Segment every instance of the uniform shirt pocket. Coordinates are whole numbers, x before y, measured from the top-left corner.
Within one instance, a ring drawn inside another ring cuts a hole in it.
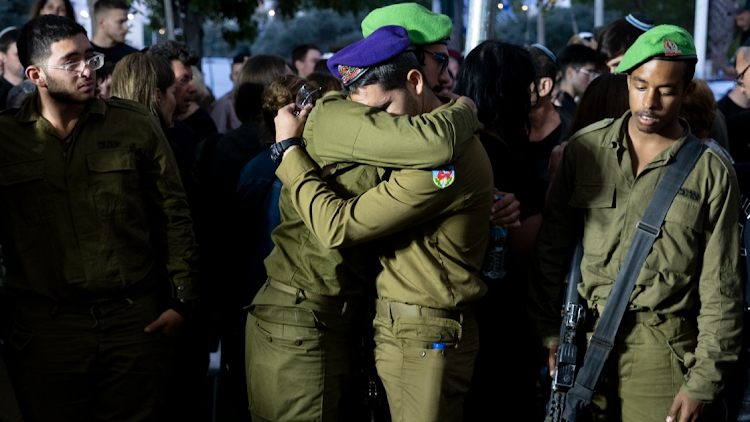
[[[0,186],[3,186],[4,207],[7,207],[7,215],[13,220],[18,222],[20,226],[25,227],[39,225],[51,219],[51,213],[46,212],[44,207],[42,183],[45,175],[45,162],[42,158],[6,164],[0,168]]]
[[[91,186],[98,212],[103,215],[109,215],[127,212],[134,196],[138,196],[139,186],[139,176],[137,170],[136,155],[132,150],[125,148],[118,148],[95,152],[85,155],[90,174]]]
[[[598,255],[607,252],[609,233],[615,210],[615,185],[599,183],[576,183],[569,203],[571,207],[580,209],[583,216],[584,228],[583,245],[587,255]]]

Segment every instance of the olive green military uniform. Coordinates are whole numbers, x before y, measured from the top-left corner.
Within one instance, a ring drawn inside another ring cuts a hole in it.
[[[0,421],[7,422],[21,422],[23,419],[17,402],[15,392],[10,380],[10,378],[6,366],[2,357],[0,355]]]
[[[144,334],[144,328],[166,310],[171,293],[177,299],[197,299],[195,262],[196,249],[189,212],[174,158],[156,119],[143,107],[127,100],[93,101],[87,104],[69,138],[64,141],[37,109],[37,94],[20,109],[5,110],[0,116],[0,241],[6,257],[7,286],[19,300],[10,341],[14,354],[7,362],[21,408],[27,420],[143,420],[152,417],[160,402],[163,377],[171,356],[171,346],[164,334]]]
[[[367,286],[381,269],[377,261],[378,251],[372,243],[342,250],[330,250],[311,233],[293,207],[290,187],[285,184],[280,197],[281,224],[271,235],[276,246],[265,262],[269,279],[248,308],[249,313],[246,328],[246,364],[250,408],[254,421],[338,420],[338,403],[349,374],[350,344],[354,331],[354,312]],[[452,157],[455,144],[471,136],[479,125],[470,108],[463,104],[453,103],[425,116],[395,118],[379,110],[346,100],[341,93],[332,93],[318,101],[307,120],[304,134],[309,152],[330,158],[320,164],[341,163],[327,180],[337,194],[347,198],[354,197],[377,185],[380,179],[377,169],[367,164],[403,167],[430,167],[446,161]]]
[[[739,191],[733,167],[709,148],[704,153],[676,196],[637,280],[624,318],[598,384],[594,404],[596,420],[664,421],[678,391],[701,403],[710,403],[722,389],[728,371],[737,358],[740,346],[742,296],[738,263],[738,233]],[[532,272],[530,313],[546,346],[557,344],[559,334],[562,281],[569,265],[573,245],[582,228],[584,255],[581,267],[582,282],[577,289],[593,308],[603,309],[634,235],[635,228],[668,164],[689,134],[686,122],[683,135],[646,165],[642,173],[634,178],[626,134],[630,111],[618,120],[608,119],[585,128],[571,139],[551,189],[536,252],[537,264]]]
[[[384,181],[376,187],[357,197],[344,200],[317,175],[317,167],[302,150],[290,151],[276,173],[290,190],[291,199],[304,222],[326,247],[347,249],[357,244],[388,235],[386,247],[378,251],[383,270],[377,278],[377,316],[374,322],[376,347],[375,352],[376,367],[386,389],[393,421],[453,421],[461,419],[463,396],[469,387],[473,365],[479,345],[476,321],[470,312],[470,304],[484,295],[487,286],[477,277],[487,243],[489,210],[492,203],[492,171],[481,142],[472,135],[456,148],[456,154],[451,161],[451,180],[439,185],[440,170],[381,170]],[[307,151],[320,164],[336,161],[320,154],[318,144],[339,142],[339,138],[317,137]],[[445,349],[433,347],[435,342],[445,344]]]

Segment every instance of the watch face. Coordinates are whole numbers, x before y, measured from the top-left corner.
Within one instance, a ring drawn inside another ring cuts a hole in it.
[[[283,148],[282,150],[280,143],[274,143],[270,148],[270,152],[271,158],[276,164],[280,163],[283,152]]]

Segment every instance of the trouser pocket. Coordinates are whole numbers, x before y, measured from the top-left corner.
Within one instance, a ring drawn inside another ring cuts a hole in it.
[[[380,323],[385,321],[378,318],[376,322],[376,365],[387,390],[393,421],[423,422],[432,421],[461,421],[463,399],[469,388],[479,343],[476,322],[472,316],[465,318],[463,325],[453,319],[412,316],[397,316],[389,330]]]
[[[314,311],[305,308],[264,305],[255,305],[250,307],[246,331],[246,367],[248,378],[248,393],[251,413],[268,420],[318,421],[322,416],[325,372],[324,357],[321,334],[316,327],[316,319]]]

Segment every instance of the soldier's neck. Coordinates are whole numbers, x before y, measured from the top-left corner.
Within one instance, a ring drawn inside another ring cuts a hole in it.
[[[85,103],[81,104],[73,104],[61,103],[51,97],[45,92],[40,92],[37,105],[40,113],[52,126],[63,140],[71,133],[82,113],[86,105]]]

